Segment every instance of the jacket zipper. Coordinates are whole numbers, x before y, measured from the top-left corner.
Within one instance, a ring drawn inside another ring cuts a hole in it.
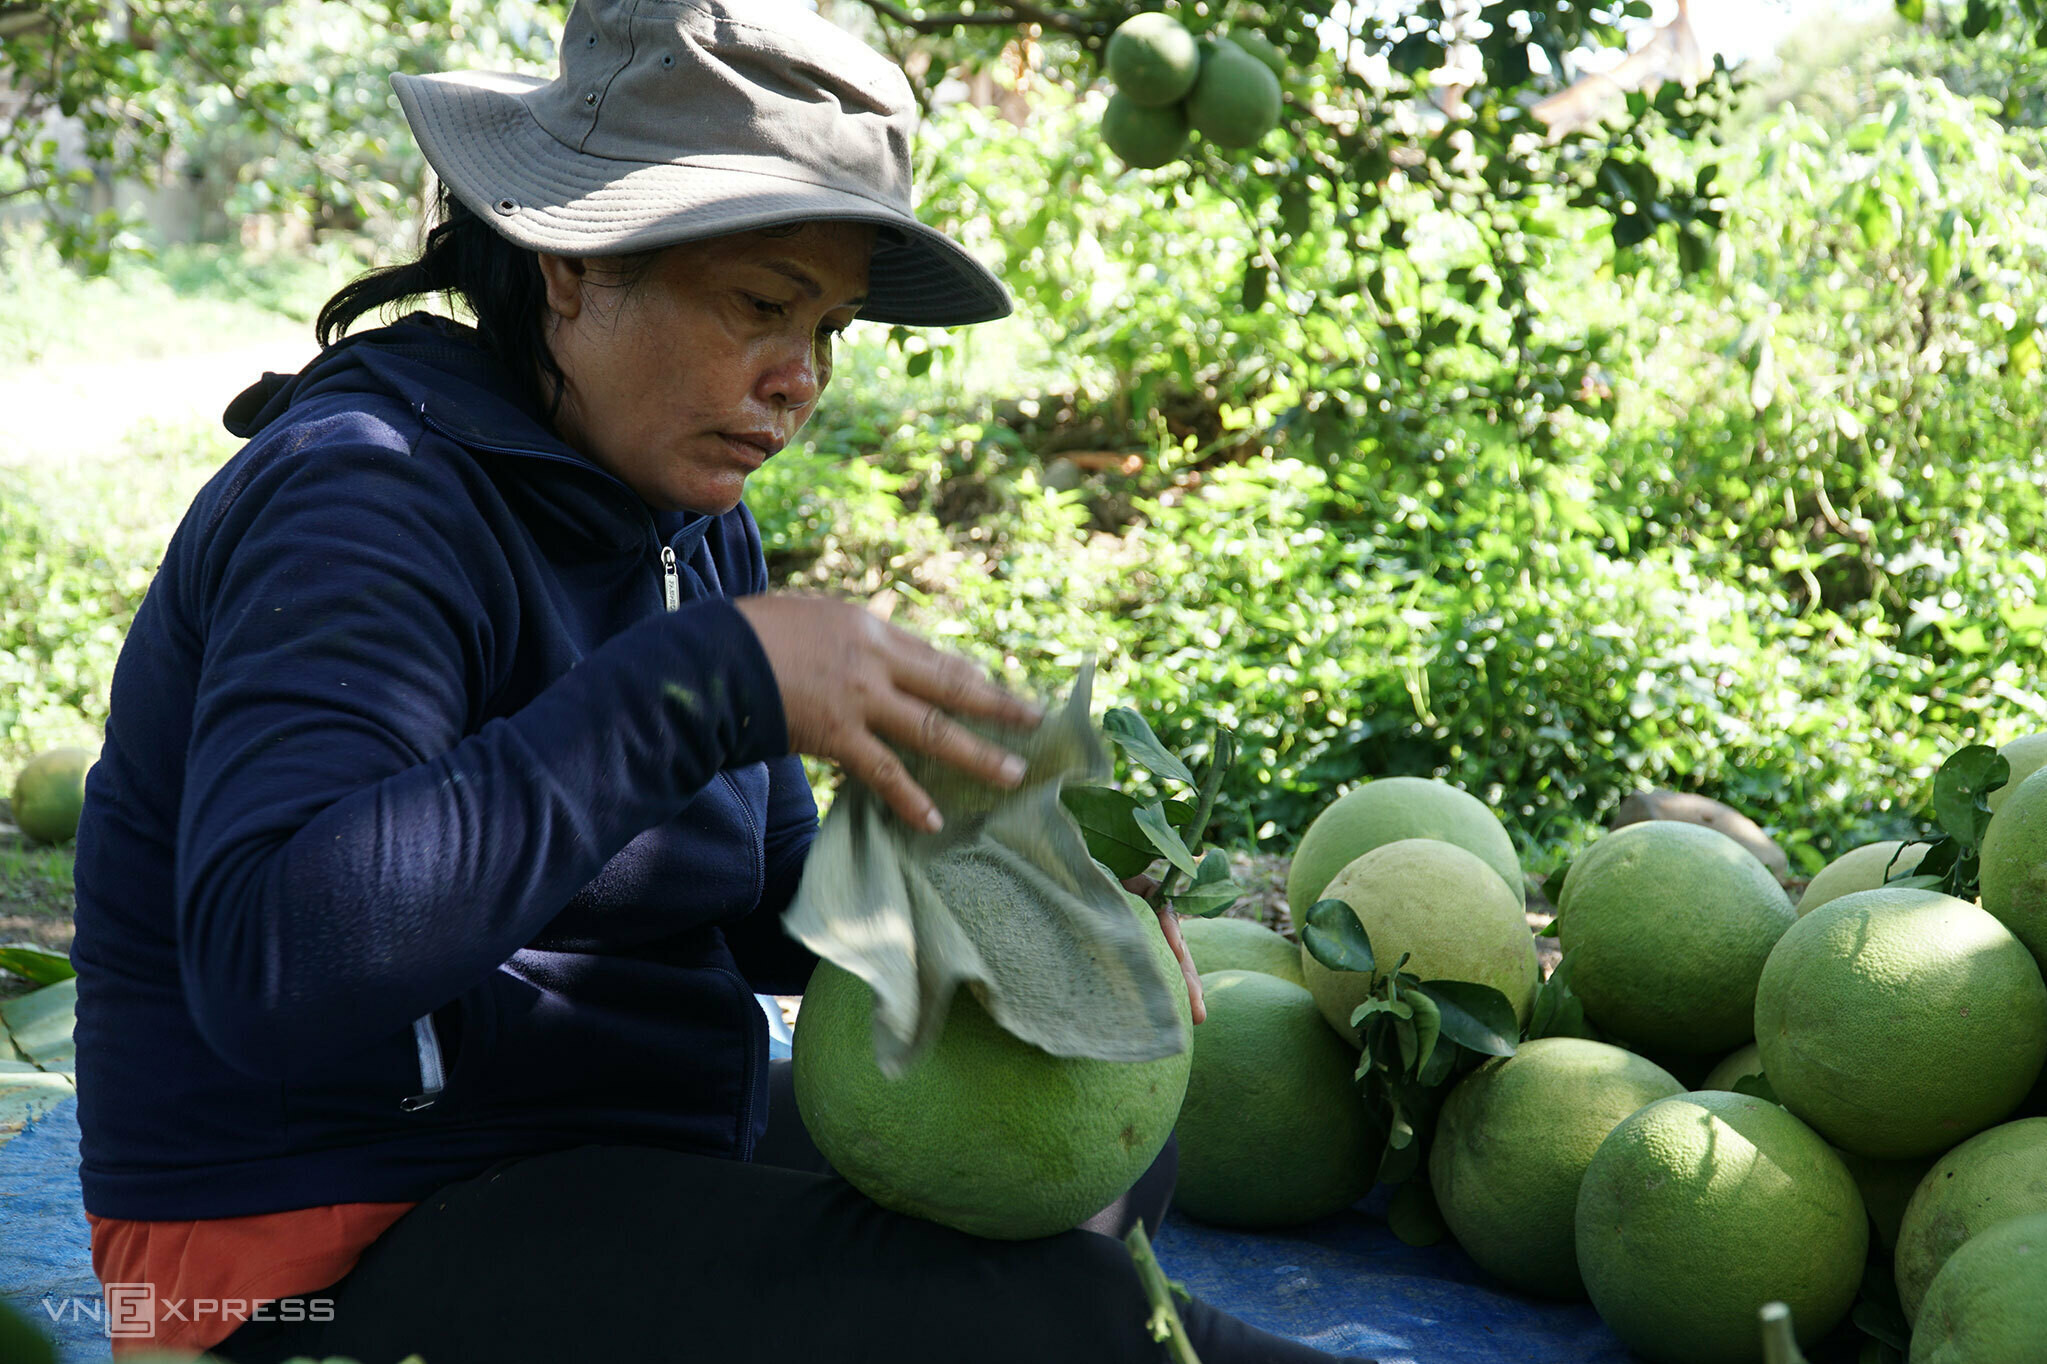
[[[422,1093],[405,1099],[400,1106],[409,1112],[431,1107],[444,1086],[443,1064],[438,1040],[430,1015],[415,1020],[414,1029],[418,1046]],[[605,471],[568,457],[530,448],[500,445],[455,433],[434,419],[423,403],[416,409],[421,420],[448,440],[497,453],[541,459],[570,465],[604,479],[631,495],[631,488]],[[742,1106],[743,1124],[740,1159],[750,1159],[752,1150],[752,1113],[755,1095],[754,1076],[755,1043],[750,1015],[745,1030],[746,1075]],[[661,551],[664,609],[670,613],[680,610],[681,596],[676,554],[671,545],[663,544]],[[749,1009],[758,1014],[760,1005],[744,981],[733,978]],[[761,855],[756,857],[756,885],[765,883]],[[650,515],[647,519],[648,528],[659,534]],[[751,824],[751,812],[740,802]]]
[[[421,1093],[405,1098],[401,1103],[401,1109],[408,1112],[418,1111],[433,1105],[444,1087],[445,1079],[442,1055],[431,1014],[416,1019],[413,1026],[418,1053],[418,1061],[421,1080]]]
[[[761,1003],[744,980],[726,973],[743,997],[746,1018],[743,1026],[745,1079],[743,1084],[738,1159],[751,1160],[753,1149],[753,1111],[755,1103],[755,1059],[754,1016],[761,1014]],[[680,608],[680,590],[675,551],[665,544],[661,551],[665,610],[672,613]],[[759,844],[759,832],[755,829],[751,811],[730,773],[721,769],[718,775],[730,789],[748,823],[752,843]],[[756,900],[765,884],[764,852],[756,852]]]

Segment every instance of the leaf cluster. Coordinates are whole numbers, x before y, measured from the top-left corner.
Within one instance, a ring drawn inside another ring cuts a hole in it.
[[[1886,868],[1885,885],[1936,890],[1970,902],[1980,896],[1980,856],[1983,838],[1992,817],[1986,797],[2008,784],[2011,764],[1996,748],[1974,743],[1957,750],[1941,763],[1933,781],[1932,820],[1943,832],[1937,839],[1913,841],[1927,846],[1913,874],[1892,879],[1889,873],[1905,852],[1902,846]]]
[[[1949,30],[1968,40],[2014,31],[2036,47],[2047,48],[2047,0],[1896,0],[1896,9],[1908,23],[1930,25],[1942,30]]]
[[[1153,785],[1168,784],[1189,790],[1194,800],[1149,798],[1114,787],[1076,784],[1061,788],[1061,802],[1080,826],[1092,856],[1120,880],[1139,875],[1162,856],[1169,865],[1151,900],[1184,915],[1215,918],[1236,903],[1243,891],[1232,876],[1228,855],[1213,845],[1198,857],[1224,779],[1236,757],[1236,736],[1218,723],[1211,726],[1198,777],[1188,758],[1169,752],[1136,709],[1116,706],[1104,715],[1103,730],[1129,763],[1149,774]]]
[[[1422,981],[1406,968],[1412,954],[1405,954],[1381,972],[1365,929],[1349,905],[1340,899],[1323,899],[1308,908],[1300,930],[1302,943],[1316,960],[1331,970],[1371,975],[1371,992],[1353,1012],[1349,1023],[1357,1030],[1362,1052],[1355,1075],[1370,1119],[1383,1140],[1375,1182],[1400,1185],[1423,1169],[1434,1120],[1444,1098],[1457,1080],[1490,1057],[1512,1055],[1520,1032],[1512,1005],[1495,987],[1453,980]]]

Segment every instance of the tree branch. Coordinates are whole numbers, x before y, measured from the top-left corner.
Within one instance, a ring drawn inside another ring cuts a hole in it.
[[[999,27],[1035,24],[1083,37],[1095,36],[1102,26],[1097,22],[1074,15],[1045,10],[1030,4],[1012,3],[1002,8],[971,13],[926,14],[921,18],[888,0],[860,0],[867,8],[899,25],[924,34],[942,33],[958,27]]]
[[[0,39],[12,38],[39,29],[53,26],[53,18],[38,4],[14,3],[0,3]]]

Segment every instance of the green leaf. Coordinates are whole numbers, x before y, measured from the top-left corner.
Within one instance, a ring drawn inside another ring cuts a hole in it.
[[[0,969],[25,978],[40,986],[53,984],[73,977],[75,972],[65,954],[54,952],[35,943],[13,943],[0,946]]]
[[[1218,848],[1211,847],[1203,857],[1189,886],[1171,897],[1173,907],[1178,913],[1200,917],[1216,917],[1240,900],[1242,892],[1231,876],[1228,856]]]
[[[1389,998],[1381,995],[1375,995],[1362,1002],[1353,1012],[1350,1020],[1352,1027],[1359,1027],[1375,1016],[1382,1016],[1396,1023],[1412,1019],[1414,1012],[1412,1005],[1402,1000]]]
[[[1103,729],[1123,750],[1130,759],[1153,774],[1193,788],[1196,784],[1193,775],[1183,762],[1166,750],[1145,721],[1134,709],[1118,707],[1108,711],[1103,718]]]
[[[1446,1045],[1436,1045],[1430,1056],[1422,1065],[1416,1078],[1419,1084],[1433,1088],[1441,1085],[1450,1078],[1458,1063],[1460,1056],[1468,1055],[1454,1044]]]
[[[1172,865],[1192,878],[1198,873],[1198,865],[1183,839],[1170,823],[1159,801],[1138,807],[1133,816],[1139,830]]]
[[[1947,884],[1962,859],[1964,851],[1960,843],[1952,837],[1943,837],[1932,842],[1915,870],[1916,877],[1934,877],[1933,889],[1939,889]],[[1890,884],[1906,884],[1902,881]]]
[[[1403,1135],[1389,1130],[1386,1149],[1380,1165],[1377,1182],[1398,1185],[1410,1179],[1420,1169],[1425,1151],[1424,1144],[1415,1140],[1412,1126],[1401,1119]]]
[[[1240,307],[1243,312],[1254,313],[1263,308],[1269,294],[1270,272],[1264,264],[1254,261],[1247,264],[1243,278],[1240,297]]]
[[[1388,55],[1389,66],[1403,75],[1412,77],[1426,70],[1433,70],[1441,64],[1443,51],[1431,32],[1424,31],[1407,36],[1393,46]]]
[[[1442,1036],[1474,1051],[1489,1055],[1508,1056],[1514,1054],[1519,1025],[1513,1007],[1501,992],[1493,987],[1469,982],[1438,980],[1421,983],[1420,992],[1429,996],[1440,1009]]]
[[[1126,793],[1112,788],[1081,784],[1062,786],[1059,800],[1081,829],[1091,855],[1110,869],[1118,880],[1143,872],[1159,855],[1155,847],[1139,828],[1135,816],[1141,802]],[[1182,801],[1164,802],[1169,816],[1182,812],[1191,817],[1192,808]]]
[[[1387,1206],[1387,1226],[1405,1244],[1419,1247],[1433,1245],[1441,1241],[1448,1231],[1426,1178],[1416,1177],[1406,1179],[1395,1188]]]
[[[1419,1076],[1425,1072],[1437,1049],[1437,1043],[1442,1031],[1442,1021],[1439,1007],[1425,991],[1414,991],[1405,997],[1412,1008],[1412,1028],[1415,1038],[1416,1056],[1409,1067]]]
[[[1389,1146],[1395,1151],[1407,1151],[1414,1145],[1417,1134],[1410,1116],[1404,1108],[1396,1104],[1393,1115],[1393,1122],[1388,1135]]]
[[[2021,379],[2028,378],[2042,367],[2043,359],[2047,359],[2047,354],[2043,354],[2042,333],[2028,324],[2023,324],[2007,338],[2007,357],[2004,368],[2008,375]]]
[[[1301,941],[1315,959],[1328,969],[1370,974],[1375,968],[1375,961],[1366,931],[1347,901],[1325,898],[1311,905],[1300,928]]]
[[[1681,271],[1687,275],[1698,274],[1704,271],[1712,261],[1709,243],[1702,234],[1681,228],[1677,234],[1677,244]]]
[[[1575,948],[1565,954],[1539,989],[1524,1040],[1556,1036],[1566,1036],[1597,1040],[1597,1034],[1586,1019],[1582,1002],[1570,989],[1569,980],[1579,949]]]
[[[1536,937],[1553,939],[1558,937],[1560,920],[1556,917],[1552,917],[1543,927],[1535,933]]]
[[[1965,746],[1942,763],[1934,782],[1934,813],[1944,831],[1962,844],[1965,851],[1980,847],[1982,835],[1991,817],[1985,796],[2006,784],[2010,775],[2009,761],[1993,747],[1978,744]]]
[[[1905,22],[1916,25],[1924,22],[1925,0],[1897,0],[1897,11]]]

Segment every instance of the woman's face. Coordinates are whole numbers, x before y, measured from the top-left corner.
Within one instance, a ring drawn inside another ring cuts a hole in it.
[[[540,255],[550,312],[548,342],[566,381],[556,429],[567,443],[627,483],[653,508],[721,513],[739,503],[746,477],[790,441],[810,416],[831,375],[833,337],[852,320],[865,298],[874,229],[862,223],[811,223],[783,236],[745,233],[664,248],[635,287],[624,289],[602,259]]]

